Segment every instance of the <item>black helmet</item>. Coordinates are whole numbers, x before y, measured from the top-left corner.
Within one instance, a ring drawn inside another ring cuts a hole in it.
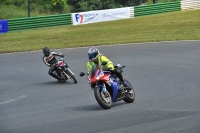
[[[46,57],[48,57],[49,56],[51,52],[49,48],[48,47],[44,47],[46,48],[43,48],[43,52]]]

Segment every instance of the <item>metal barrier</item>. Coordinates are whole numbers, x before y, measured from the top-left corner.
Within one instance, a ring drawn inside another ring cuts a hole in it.
[[[72,23],[71,14],[62,14],[58,15],[53,15],[37,17],[22,18],[14,19],[8,19],[8,31],[12,31],[19,30],[29,29],[45,27],[57,26],[66,25],[72,25]]]
[[[11,31],[29,29],[38,28],[56,26],[67,25],[71,25],[73,24],[71,14],[62,14],[58,15],[54,15],[37,17],[22,18],[14,19],[9,19],[8,22],[8,31]],[[200,8],[200,0],[182,0],[180,1],[170,2],[153,4],[141,6],[137,6],[130,8],[130,17],[135,17],[147,15],[158,14],[168,12],[186,10],[192,9],[196,9]],[[2,27],[1,25],[0,28]]]
[[[173,2],[161,3],[148,5],[140,6],[135,6],[134,9],[134,13],[135,17],[147,15],[157,14],[167,12],[177,11],[181,11],[181,6],[180,1],[176,1],[178,2]]]

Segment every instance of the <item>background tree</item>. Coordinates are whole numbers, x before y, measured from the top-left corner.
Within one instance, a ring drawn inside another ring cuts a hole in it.
[[[71,12],[79,12],[86,11],[97,10],[110,9],[123,7],[136,6],[140,4],[141,3],[143,3],[147,1],[145,0],[68,0],[67,2],[70,6]]]
[[[67,6],[67,0],[30,0],[31,5],[31,9],[32,11],[35,10],[39,12],[50,12],[55,13],[53,12],[60,13],[69,13],[70,11]],[[23,7],[21,8],[27,9],[28,1],[29,0],[0,0],[0,5],[1,3],[3,4],[10,5],[14,5],[18,7]]]

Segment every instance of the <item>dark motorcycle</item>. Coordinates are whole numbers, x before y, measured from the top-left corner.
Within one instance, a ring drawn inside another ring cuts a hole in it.
[[[63,80],[57,80],[59,81],[57,82],[61,82],[64,80],[64,81],[69,80],[67,79],[71,79],[74,83],[77,83],[77,81],[74,74],[67,64],[65,63],[64,58],[60,58],[58,62],[54,65],[56,65],[56,71],[57,73]]]
[[[90,72],[90,74],[88,74],[88,82],[96,87],[92,88],[94,90],[94,94],[97,101],[100,106],[105,109],[110,109],[113,101],[114,102],[115,102],[123,100],[127,103],[132,103],[135,99],[135,93],[133,88],[131,84],[126,80],[128,87],[124,87],[120,82],[119,79],[109,71],[105,71],[101,69],[102,66],[107,64],[107,62],[103,62],[99,67],[99,65],[93,66]],[[119,69],[123,73],[122,68],[126,67],[125,66],[121,66],[119,63],[116,67],[115,65],[115,69]],[[86,73],[82,72],[81,71],[80,76],[84,76],[85,74]],[[123,90],[123,91],[120,90],[124,89]]]

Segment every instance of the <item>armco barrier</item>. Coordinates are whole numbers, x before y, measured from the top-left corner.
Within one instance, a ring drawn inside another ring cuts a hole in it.
[[[134,13],[135,17],[147,15],[157,14],[166,12],[179,11],[181,10],[181,6],[180,1],[176,1],[178,2],[173,2],[161,3],[148,5],[142,6],[135,6],[134,9]]]
[[[71,25],[73,24],[71,14],[62,14],[58,15],[54,15],[38,17],[21,18],[15,19],[9,19],[8,22],[8,31],[20,30],[27,29],[37,28],[54,26],[67,25]],[[141,6],[137,6],[130,8],[130,17],[135,17],[147,15],[158,14],[168,12],[185,10],[194,9],[199,9],[200,7],[200,0],[182,0],[180,1],[172,2],[160,3],[148,5]],[[0,24],[0,28],[1,30],[1,26]]]
[[[8,27],[7,20],[0,20],[0,33],[4,33],[8,32]]]
[[[8,22],[8,31],[20,30],[29,29],[45,27],[57,26],[64,25],[71,25],[72,23],[71,14],[62,14],[58,15],[53,15],[37,17],[22,18],[14,19],[9,19]]]

